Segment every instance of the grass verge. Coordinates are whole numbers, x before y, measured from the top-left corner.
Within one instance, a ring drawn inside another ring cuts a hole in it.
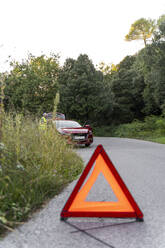
[[[133,138],[151,141],[159,143],[165,144],[165,118],[163,117],[151,116],[147,116],[144,121],[140,121],[136,120],[134,122],[126,124],[122,124],[118,126],[110,126],[100,127],[94,128],[94,132],[95,136],[106,137],[118,137],[129,138]]]
[[[50,125],[45,131],[38,129],[38,123],[39,122],[21,118],[18,114],[14,119],[9,115],[5,115],[3,122],[2,139],[0,146],[0,224],[0,234],[2,235],[5,230],[10,230],[14,227],[28,218],[31,212],[40,207],[44,202],[60,192],[66,185],[77,177],[81,172],[83,168],[83,161],[72,149],[72,147],[68,146],[63,138],[59,135],[54,127]]]

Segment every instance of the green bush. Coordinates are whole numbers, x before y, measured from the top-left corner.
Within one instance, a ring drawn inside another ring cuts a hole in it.
[[[145,124],[142,122],[135,120],[137,121],[135,121],[131,123],[126,124],[122,124],[117,127],[115,131],[115,136],[120,137],[126,137],[130,138],[134,137],[134,138],[145,135]]]
[[[38,120],[34,121],[30,119],[25,119],[18,115],[13,119],[11,115],[6,115],[4,119],[2,134],[3,132],[2,142],[0,146],[1,157],[0,162],[0,231],[3,232],[5,228],[11,228],[28,217],[30,212],[40,206],[45,200],[50,198],[61,191],[67,183],[76,178],[82,170],[83,166],[83,162],[73,150],[72,147],[67,145],[65,140],[58,134],[54,126],[48,126],[47,130],[39,130]]]
[[[165,137],[165,119],[164,118],[160,118],[162,119],[158,119],[156,122],[157,132],[159,135],[164,135]]]
[[[115,127],[111,125],[112,126],[105,126],[97,127],[93,127],[93,130],[94,136],[103,137],[107,137],[114,136]]]
[[[117,137],[133,138],[149,140],[154,141],[158,141],[159,139],[160,143],[164,143],[165,129],[165,119],[164,117],[152,116],[147,116],[144,120],[144,121],[135,120],[131,123],[118,125],[119,126],[107,126],[94,128],[94,133],[96,136]]]
[[[148,131],[154,131],[158,128],[157,127],[156,123],[159,118],[162,118],[160,117],[155,116],[151,115],[153,116],[147,116],[144,120],[144,129]]]

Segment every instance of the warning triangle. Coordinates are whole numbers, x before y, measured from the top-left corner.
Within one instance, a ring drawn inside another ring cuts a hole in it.
[[[116,169],[106,153],[102,145],[98,145],[96,149],[84,170],[76,185],[66,203],[61,213],[61,219],[72,217],[103,217],[126,218],[136,218],[143,221],[143,214],[129,191]],[[100,174],[103,175],[109,186],[112,190],[117,200],[109,201],[92,201],[86,200],[88,199],[88,195],[97,179],[99,178]]]

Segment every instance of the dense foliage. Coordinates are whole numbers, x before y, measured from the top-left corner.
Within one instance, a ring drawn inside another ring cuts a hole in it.
[[[165,21],[165,17],[163,14],[157,22],[157,25],[151,21],[148,25],[152,26],[151,24],[155,25],[151,33],[153,38],[145,47],[136,54],[132,56],[127,56],[117,65],[107,66],[103,63],[101,67],[96,69],[92,62],[86,54],[82,54],[76,59],[68,58],[62,67],[59,66],[58,60],[58,56],[54,55],[49,58],[45,56],[35,57],[30,55],[27,61],[20,63],[17,62],[13,63],[13,68],[10,73],[6,74],[3,80],[6,86],[4,104],[7,111],[21,112],[22,114],[31,113],[35,115],[39,115],[44,112],[52,111],[54,99],[58,91],[60,94],[60,102],[58,106],[58,111],[65,113],[67,118],[79,120],[82,124],[86,121],[90,121],[95,126],[126,123],[133,121],[135,119],[143,120],[146,116],[153,115],[160,115],[165,114]],[[140,27],[135,25],[135,29]]]
[[[87,55],[80,55],[77,60],[67,59],[64,65],[59,74],[60,98],[60,103],[59,107],[62,112],[66,113],[67,117],[79,120],[80,119],[83,123],[87,120],[94,122],[100,118],[101,119],[106,107],[106,101],[109,96],[105,97],[106,93],[105,90],[105,86],[103,80],[103,76],[102,72],[96,70]]]
[[[6,86],[5,89],[5,109],[9,111],[13,111],[25,113],[40,114],[44,111],[52,111],[53,107],[53,102],[56,94],[58,90],[58,86],[57,79],[59,66],[58,61],[58,56],[54,55],[48,58],[44,56],[36,57],[29,55],[28,59],[22,63],[14,62],[12,64],[13,70],[6,76],[5,81]]]
[[[133,138],[156,142],[160,143],[165,144],[165,120],[163,117],[153,116],[147,116],[143,121],[137,120],[135,120],[131,123],[121,124],[117,126],[116,125],[106,126],[99,128],[98,127],[94,128],[94,132],[96,136],[105,137],[112,137],[129,138]]]

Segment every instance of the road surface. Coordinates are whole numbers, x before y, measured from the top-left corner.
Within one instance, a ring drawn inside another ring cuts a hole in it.
[[[72,182],[62,193],[51,200],[44,209],[35,214],[29,221],[15,230],[0,241],[0,248],[78,248],[95,248],[99,247],[124,248],[165,248],[165,145],[149,142],[130,139],[110,138],[95,138],[94,144],[88,148],[75,149],[83,159],[86,165],[92,155],[98,144],[102,144],[106,152],[110,158],[142,211],[144,215],[144,222],[137,222],[133,219],[92,218],[70,218],[65,222],[60,220],[60,213],[66,201],[74,188],[76,181]],[[95,201],[105,200],[114,197],[112,192],[108,192],[106,183],[103,178],[99,178],[91,191],[91,199]]]

